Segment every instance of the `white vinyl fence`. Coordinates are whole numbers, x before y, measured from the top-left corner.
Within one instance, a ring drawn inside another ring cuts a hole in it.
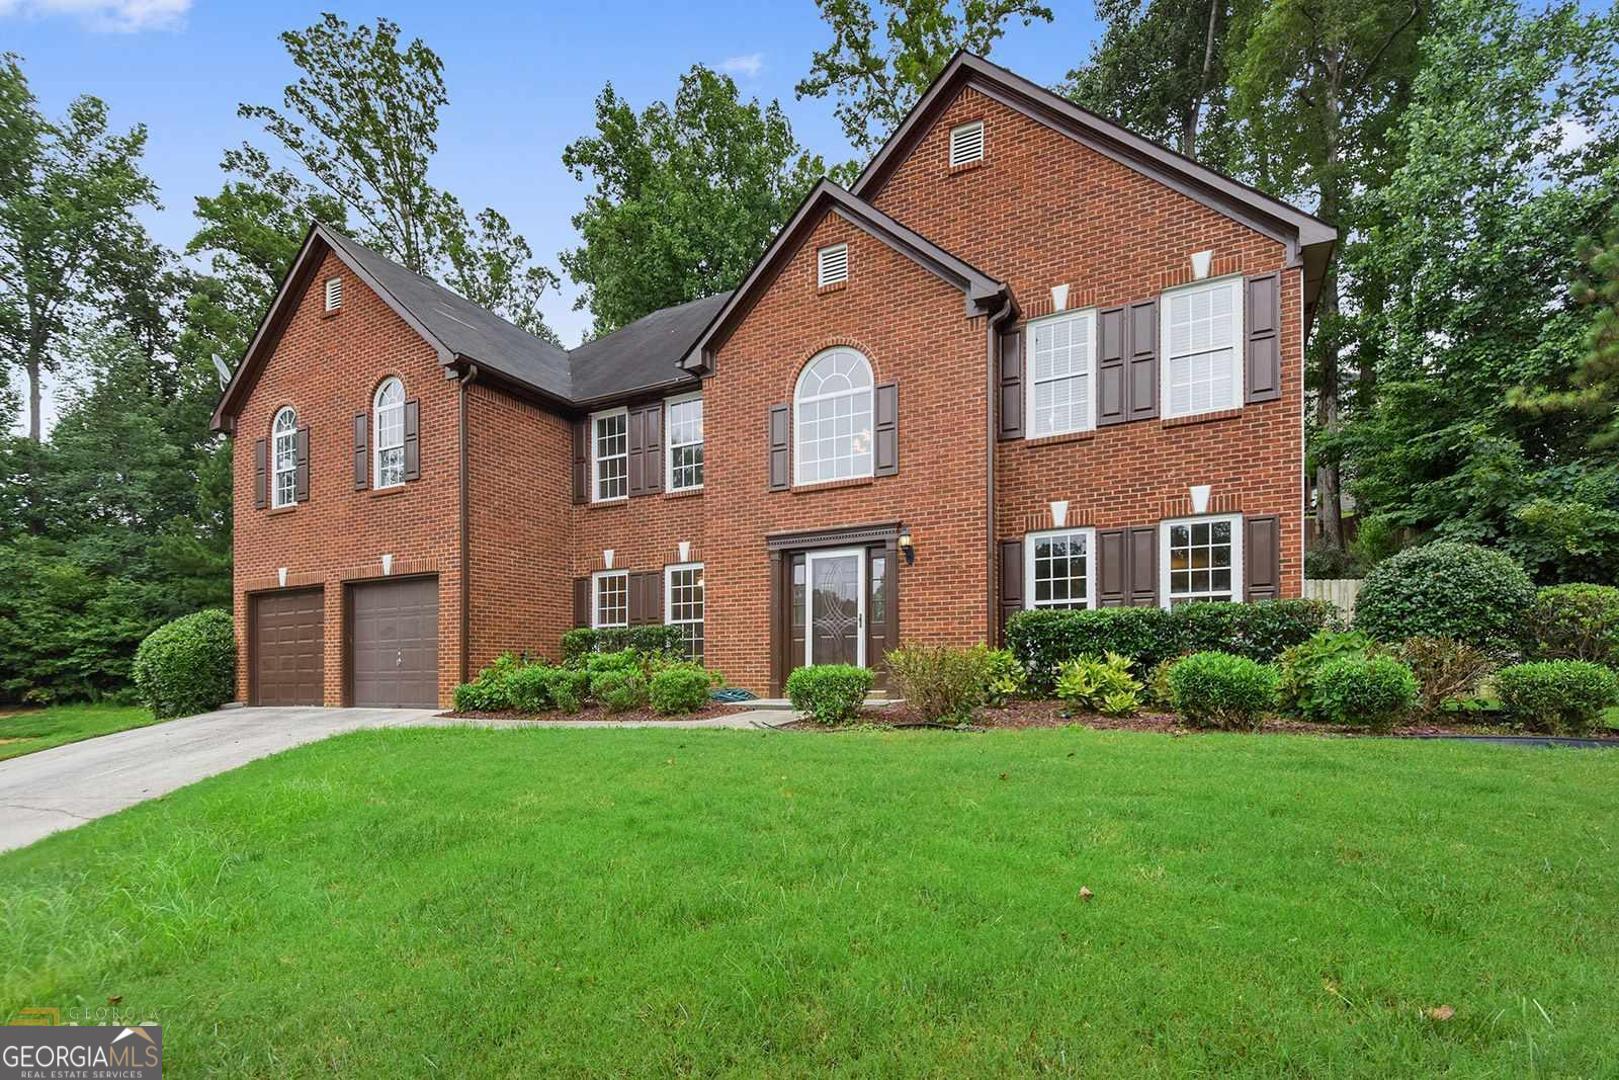
[[[1363,579],[1306,579],[1304,593],[1305,598],[1326,600],[1335,605],[1345,620],[1349,619],[1353,612],[1357,596],[1363,584]]]

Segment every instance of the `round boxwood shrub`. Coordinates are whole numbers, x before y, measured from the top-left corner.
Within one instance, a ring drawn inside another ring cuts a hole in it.
[[[591,697],[599,703],[610,713],[626,712],[641,708],[647,704],[649,691],[647,677],[639,668],[631,669],[609,669],[589,676],[589,690]]]
[[[817,722],[828,725],[848,722],[857,717],[872,684],[873,674],[869,669],[841,664],[804,666],[792,672],[785,685],[788,698],[795,709],[806,713]]]
[[[1573,735],[1585,734],[1596,725],[1603,710],[1619,701],[1619,678],[1608,668],[1588,661],[1554,660],[1524,663],[1501,669],[1495,676],[1496,691],[1508,716],[1516,723],[1531,731]]]
[[[1534,588],[1523,568],[1506,554],[1464,542],[1438,542],[1400,552],[1378,564],[1369,574],[1355,602],[1354,626],[1382,642],[1399,642],[1416,635],[1454,638],[1480,646],[1514,649],[1522,645],[1524,617],[1534,599]]]
[[[236,649],[232,616],[223,610],[211,609],[176,619],[151,632],[137,648],[132,674],[140,697],[159,719],[190,715],[215,709],[234,697]]]
[[[1411,709],[1418,697],[1419,685],[1411,669],[1393,657],[1345,655],[1327,661],[1313,675],[1306,714],[1310,719],[1333,724],[1363,726],[1378,730],[1387,730]]]
[[[1538,658],[1585,660],[1619,667],[1619,588],[1583,583],[1573,583],[1540,588],[1530,610],[1528,622]]]
[[[704,707],[710,701],[711,675],[697,663],[681,663],[668,666],[655,673],[650,681],[649,695],[652,708],[660,714],[669,715],[692,713]]]
[[[1263,714],[1274,707],[1278,680],[1277,672],[1271,667],[1246,658],[1220,652],[1201,652],[1177,661],[1167,672],[1167,682],[1174,707],[1189,724],[1233,729],[1256,727]]]

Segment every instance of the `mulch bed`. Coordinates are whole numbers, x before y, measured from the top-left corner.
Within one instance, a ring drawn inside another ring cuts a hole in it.
[[[598,705],[588,706],[573,714],[556,711],[543,713],[451,711],[438,715],[460,719],[545,722],[550,721],[599,721],[617,723],[636,721],[663,721],[684,722],[706,720],[734,714],[745,710],[739,705],[727,703],[714,703],[696,712],[673,716],[656,713],[648,707],[628,712],[610,713]]]

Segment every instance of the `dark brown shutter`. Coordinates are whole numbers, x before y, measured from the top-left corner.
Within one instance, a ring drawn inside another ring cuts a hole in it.
[[[1157,347],[1158,339],[1158,304],[1156,298],[1132,303],[1127,310],[1127,354],[1124,375],[1125,420],[1132,421],[1151,418],[1158,416],[1159,385]]]
[[[266,508],[268,501],[268,449],[267,440],[260,438],[253,443],[254,465],[254,506],[258,509]]]
[[[1023,539],[1006,539],[1000,542],[999,606],[1000,612],[1000,624],[1003,642],[1006,623],[1012,615],[1025,607],[1024,554]]]
[[[1125,529],[1100,530],[1096,535],[1097,541],[1097,579],[1098,586],[1097,607],[1113,607],[1126,606],[1128,602],[1127,587],[1129,579],[1129,551]]]
[[[362,410],[355,412],[353,422],[353,449],[354,485],[356,489],[362,489],[368,486],[369,462],[368,438],[369,434],[369,411]]]
[[[1247,517],[1243,521],[1243,569],[1245,598],[1249,601],[1277,599],[1280,595],[1280,520],[1278,516]]]
[[[635,409],[628,412],[626,418],[626,453],[627,495],[638,496],[646,493],[644,451],[644,409]]]
[[[879,476],[895,475],[898,471],[897,399],[897,384],[891,383],[875,387],[874,460],[874,475]]]
[[[591,593],[592,579],[588,577],[580,577],[573,580],[573,615],[575,627],[589,627],[591,623]]]
[[[419,420],[419,399],[408,399],[404,405],[404,477],[406,481],[414,481],[420,478]]]
[[[589,419],[580,419],[573,422],[572,439],[572,499],[574,504],[582,504],[589,501],[588,481],[589,475]]]
[[[1278,399],[1281,393],[1280,330],[1280,274],[1275,272],[1248,279],[1246,283],[1246,401],[1250,403]]]
[[[771,407],[769,414],[768,433],[769,442],[768,459],[769,490],[785,490],[791,486],[790,467],[790,405],[782,404]]]
[[[1128,575],[1125,580],[1127,603],[1131,606],[1158,606],[1158,530],[1156,526],[1143,526],[1126,529],[1125,546],[1129,564]]]
[[[1121,307],[1101,311],[1098,318],[1097,410],[1096,421],[1098,426],[1120,423],[1127,419],[1127,405],[1125,395],[1127,310]]]
[[[302,502],[309,500],[310,460],[310,427],[306,425],[297,430],[295,444],[295,501]]]
[[[662,402],[644,408],[642,422],[643,492],[648,494],[660,492],[663,488],[664,471],[663,462],[663,426],[664,406]]]
[[[1017,328],[1001,333],[998,343],[998,434],[1001,439],[1023,438],[1025,429],[1023,375],[1023,329]]]

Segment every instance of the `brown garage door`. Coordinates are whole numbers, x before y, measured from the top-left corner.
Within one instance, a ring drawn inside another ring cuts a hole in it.
[[[437,705],[437,643],[438,581],[434,577],[353,585],[350,594],[350,669],[352,705],[366,707],[432,707]]]
[[[253,599],[253,635],[252,640],[253,702],[262,705],[323,705],[324,645],[324,602],[322,589],[262,593]]]

